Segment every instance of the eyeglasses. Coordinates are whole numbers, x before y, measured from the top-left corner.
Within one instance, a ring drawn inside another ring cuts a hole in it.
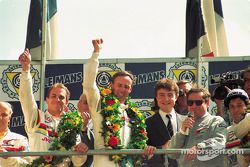
[[[203,100],[187,100],[187,105],[190,106],[192,106],[195,102],[196,106],[198,106],[203,105],[201,104],[205,101]]]

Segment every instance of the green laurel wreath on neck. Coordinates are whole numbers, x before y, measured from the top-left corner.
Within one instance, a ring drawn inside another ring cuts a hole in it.
[[[71,149],[76,143],[77,137],[80,133],[83,122],[83,120],[78,111],[74,111],[70,112],[70,111],[61,116],[61,118],[58,127],[57,133],[54,134],[58,134],[53,137],[53,141],[50,146],[49,150],[52,151],[56,151],[56,150],[60,151],[71,150]],[[43,157],[40,157],[36,159],[30,164],[27,165],[27,167],[41,167],[43,166],[50,167],[54,166],[63,162],[63,159],[67,157],[68,156],[53,156],[53,160],[49,162],[45,161]]]
[[[121,104],[114,94],[112,93],[111,89],[100,89],[101,95],[102,96],[101,103],[101,115],[103,116],[102,127],[103,125],[102,135],[104,138],[104,144],[107,149],[124,149],[125,147],[121,142],[120,134],[120,130],[125,124],[125,119],[121,112]],[[131,102],[130,97],[127,97],[125,104],[125,110],[129,118],[129,126],[131,129],[130,140],[128,144],[127,149],[144,149],[146,146],[147,137],[145,119],[142,113],[138,109],[135,103]],[[140,166],[142,159],[141,155],[110,155],[110,160],[112,160],[116,163],[120,163],[120,166],[125,166],[127,162],[135,166]]]

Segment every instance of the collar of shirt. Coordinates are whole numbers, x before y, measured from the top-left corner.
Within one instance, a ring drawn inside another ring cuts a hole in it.
[[[169,113],[167,113],[163,112],[160,108],[159,111],[159,113],[163,121],[167,128],[168,122],[169,121],[166,117],[167,114],[171,116],[170,117],[173,128],[174,133],[178,132],[177,131],[177,118],[175,109],[171,109],[173,110]]]
[[[208,112],[204,112],[206,113],[200,118],[204,118],[208,115],[210,114]]]

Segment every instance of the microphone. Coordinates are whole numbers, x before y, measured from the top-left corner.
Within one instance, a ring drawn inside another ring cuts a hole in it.
[[[187,117],[192,118],[194,117],[193,112],[188,112]],[[190,134],[189,133],[189,128],[187,128],[185,132],[186,135]]]

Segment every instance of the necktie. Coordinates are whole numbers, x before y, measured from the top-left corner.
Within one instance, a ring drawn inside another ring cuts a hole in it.
[[[166,115],[166,117],[167,117],[169,121],[168,120],[167,128],[169,132],[171,138],[173,135],[173,127],[171,121],[171,115]]]

